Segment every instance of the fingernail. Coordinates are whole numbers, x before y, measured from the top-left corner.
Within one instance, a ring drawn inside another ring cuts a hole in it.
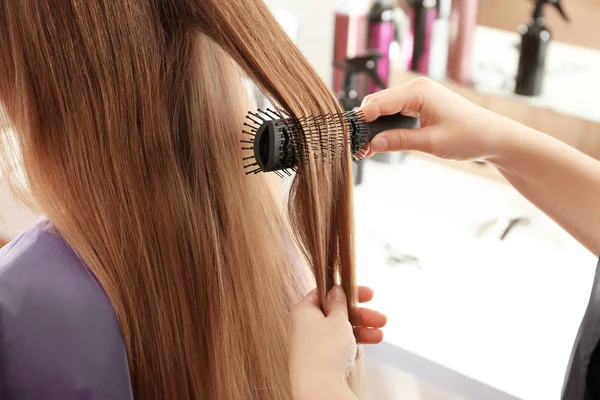
[[[374,151],[383,151],[387,149],[388,147],[388,142],[386,138],[382,137],[375,137],[371,142],[371,149]]]
[[[344,301],[345,299],[345,295],[343,290],[340,286],[336,286],[332,289],[333,299],[336,301]]]

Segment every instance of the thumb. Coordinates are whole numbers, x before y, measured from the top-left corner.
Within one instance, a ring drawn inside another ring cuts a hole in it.
[[[412,129],[399,129],[386,131],[379,134],[371,141],[370,148],[371,152],[380,152],[403,151],[413,150],[431,153],[431,145],[432,127],[424,127],[426,128]]]
[[[307,294],[305,298],[303,299],[293,307],[291,314],[292,316],[307,315],[315,317],[322,317],[324,316],[319,306],[319,300],[317,290],[315,287],[311,292]]]
[[[326,313],[327,317],[338,314],[344,316],[347,320],[348,316],[348,312],[345,293],[341,286],[335,285],[329,292],[327,296]]]

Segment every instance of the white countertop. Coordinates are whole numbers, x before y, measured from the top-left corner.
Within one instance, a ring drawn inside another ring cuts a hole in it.
[[[476,90],[489,94],[501,95],[530,104],[592,121],[600,122],[600,51],[593,49],[551,41],[548,50],[545,80],[542,94],[537,97],[525,97],[514,94],[514,83],[518,67],[520,36],[517,32],[512,32],[481,26],[477,26],[473,50],[473,78]]]
[[[377,292],[371,306],[386,313],[389,318],[383,345],[366,347],[367,353],[467,399],[505,399],[546,400],[559,399],[565,371],[573,342],[588,299],[596,263],[596,259],[533,208],[510,187],[502,183],[487,180],[410,156],[404,164],[390,166],[369,162],[365,165],[365,183],[357,187],[355,195],[359,283],[372,286]],[[531,225],[518,229],[504,241],[478,238],[474,235],[477,226],[494,216],[520,214],[532,218]],[[418,257],[420,265],[389,265],[383,240],[397,250]]]

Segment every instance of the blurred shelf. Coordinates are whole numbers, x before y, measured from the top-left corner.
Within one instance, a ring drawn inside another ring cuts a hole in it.
[[[473,46],[472,70],[473,82],[469,87],[448,80],[441,83],[474,103],[548,134],[595,158],[600,160],[600,99],[598,95],[600,91],[600,50],[553,41],[549,45],[545,80],[542,95],[534,97],[525,97],[514,94],[514,84],[519,55],[518,50],[520,39],[518,33],[482,26],[477,26]],[[397,71],[391,75],[391,86],[401,85],[420,75],[409,71]]]

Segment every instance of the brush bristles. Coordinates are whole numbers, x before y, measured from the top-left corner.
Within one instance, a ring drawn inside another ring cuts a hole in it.
[[[308,161],[310,157],[325,162],[332,162],[338,157],[345,157],[350,150],[356,164],[366,155],[365,150],[369,129],[362,112],[349,111],[342,113],[338,113],[314,116],[304,116],[297,118],[289,118],[269,109],[265,111],[259,109],[257,113],[249,112],[244,123],[245,128],[243,132],[246,137],[241,143],[253,145],[241,147],[244,151],[252,151],[252,155],[242,158],[247,162],[243,169],[251,169],[245,174],[254,174],[263,172],[254,156],[254,150],[256,135],[260,127],[267,122],[275,120],[275,128],[280,144],[273,155],[277,167],[273,170],[278,176],[283,177],[297,171],[297,167]],[[346,129],[349,133],[348,138],[345,134]]]

